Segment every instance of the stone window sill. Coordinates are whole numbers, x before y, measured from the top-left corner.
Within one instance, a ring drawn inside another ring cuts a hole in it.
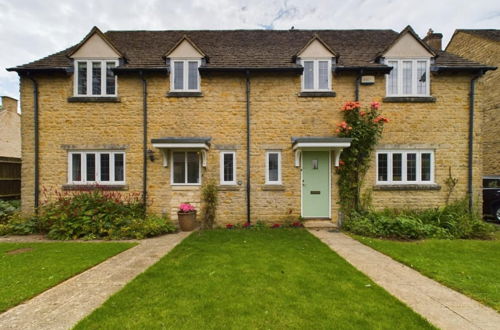
[[[171,185],[171,190],[174,191],[188,191],[199,190],[201,186],[199,185]]]
[[[262,188],[263,191],[285,191],[285,186],[283,185],[277,185],[265,184],[267,185],[263,185]]]
[[[300,97],[334,97],[336,96],[336,92],[332,91],[328,91],[324,92],[301,92],[297,95]]]
[[[202,92],[169,92],[165,95],[168,97],[201,97],[203,96]]]
[[[440,190],[441,186],[437,184],[397,184],[391,185],[393,184],[381,185],[380,184],[374,186],[374,190],[381,191],[411,191],[432,190]]]
[[[427,97],[387,97],[383,98],[383,102],[390,103],[432,103],[436,102],[436,98],[431,96]]]
[[[102,185],[88,184],[90,185],[82,184],[65,184],[63,185],[62,186],[62,190],[65,191],[92,191],[96,190],[115,191],[123,191],[128,190],[128,185],[122,185],[118,184],[114,185]]]
[[[240,190],[240,186],[236,185],[220,185],[216,188],[220,191],[238,191]]]
[[[120,98],[118,97],[88,97],[82,96],[80,97],[69,97],[67,101],[71,103],[116,103],[120,102]]]

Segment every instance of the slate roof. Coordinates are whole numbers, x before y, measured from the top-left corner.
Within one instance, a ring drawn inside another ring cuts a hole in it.
[[[165,54],[186,35],[207,57],[207,61],[200,69],[301,69],[301,66],[295,63],[295,55],[316,35],[337,54],[337,68],[342,69],[356,68],[389,69],[385,65],[376,63],[377,56],[387,48],[400,34],[392,30],[173,30],[171,31],[109,31],[104,34],[110,43],[124,55],[126,61],[118,68],[127,69],[167,69]],[[67,49],[41,59],[9,70],[21,72],[25,70],[48,69],[70,70],[72,62],[68,55],[79,45],[75,45]],[[442,51],[441,51],[434,62],[436,66],[464,68],[476,68],[482,65]]]
[[[495,41],[500,41],[500,30],[496,29],[457,29],[455,33],[462,32],[475,35]]]

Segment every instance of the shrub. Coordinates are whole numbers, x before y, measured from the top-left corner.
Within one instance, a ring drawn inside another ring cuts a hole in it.
[[[467,202],[464,200],[454,202],[442,208],[438,208],[422,210],[392,210],[388,209],[378,212],[368,212],[363,214],[353,213],[350,218],[346,220],[344,227],[347,231],[364,236],[403,239],[441,238],[450,239],[455,238],[466,239],[470,238],[489,239],[496,228],[493,226],[484,222],[478,214],[468,212]]]
[[[61,240],[80,239],[109,239],[142,238],[154,236],[174,231],[175,229],[167,219],[151,215],[144,216],[145,209],[139,195],[134,194],[124,195],[114,192],[96,191],[81,192],[70,194],[59,194],[57,199],[41,206],[38,219],[40,231],[47,232],[48,238]]]
[[[9,201],[5,200],[0,200],[0,224],[7,222],[10,216],[12,216],[15,212],[19,210],[20,205],[20,201],[18,200],[13,200]]]
[[[217,204],[218,198],[218,192],[217,185],[214,180],[209,180],[203,187],[202,192],[203,208],[202,229],[212,229],[215,221]]]

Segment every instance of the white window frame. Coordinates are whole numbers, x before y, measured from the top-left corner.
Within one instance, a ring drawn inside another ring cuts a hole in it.
[[[385,58],[385,64],[389,66],[389,61],[394,61],[398,62],[397,89],[398,90],[396,94],[389,94],[389,74],[385,74],[386,86],[386,97],[430,97],[430,58],[426,57],[422,58]],[[403,62],[407,62],[412,61],[412,93],[408,94],[403,94]],[[417,62],[421,61],[426,61],[426,90],[425,94],[418,94],[418,83],[419,79],[417,75]]]
[[[304,62],[313,61],[313,89],[305,89],[305,73],[303,72],[301,76],[301,90],[304,92],[327,92],[332,91],[332,58],[301,58],[301,65],[305,68]],[[328,67],[328,89],[319,89],[319,61],[328,61],[327,69]]]
[[[375,171],[376,175],[376,185],[402,185],[417,184],[421,185],[426,184],[435,184],[435,150],[422,150],[402,149],[400,150],[377,150],[376,155],[376,167]],[[407,154],[412,154],[412,153],[416,154],[416,181],[407,181]],[[421,163],[422,154],[424,154],[428,152],[431,156],[430,163],[430,181],[422,181],[421,177],[422,167],[421,169],[422,161]],[[398,181],[393,181],[393,154],[402,154],[402,165],[401,163],[402,170],[401,172],[402,180]],[[387,181],[380,181],[378,173],[379,167],[379,154],[387,154]]]
[[[171,58],[170,61],[171,74],[170,75],[170,88],[171,92],[200,92],[201,90],[200,85],[201,87],[201,77],[199,72],[199,68],[201,65],[201,59],[191,59],[187,58],[185,59],[175,58]],[[189,66],[188,62],[198,62],[197,79],[197,89],[188,89],[189,83],[188,78],[189,80]],[[174,81],[176,73],[175,70],[175,62],[183,62],[183,89],[175,89]]]
[[[202,166],[201,159],[202,161],[202,155],[200,150],[195,150],[183,149],[181,150],[177,149],[173,149],[171,150],[170,159],[171,159],[170,180],[172,186],[201,186],[202,182],[202,174],[201,170]],[[199,157],[199,172],[198,170],[199,182],[197,183],[174,183],[174,158],[173,153],[175,152],[179,152],[184,153],[185,171],[184,175],[185,177],[185,182],[187,179],[187,153],[190,152],[194,152],[198,153]]]
[[[118,82],[117,75],[115,75],[115,94],[106,94],[106,74],[107,62],[114,62],[116,68],[119,64],[119,61],[117,59],[109,58],[107,59],[79,59],[74,61],[74,96],[81,97],[116,97],[118,89]],[[101,94],[97,95],[92,93],[92,62],[101,62]],[[78,63],[83,63],[81,62],[86,62],[87,66],[86,78],[87,82],[87,92],[84,94],[78,94]]]
[[[220,154],[220,184],[223,185],[235,185],[237,184],[236,175],[236,152],[234,151],[221,151]],[[224,178],[224,156],[227,154],[231,154],[233,158],[233,169],[232,167],[233,175],[233,180],[231,181],[225,181]]]
[[[282,165],[281,150],[268,150],[267,152],[266,150],[265,163],[265,184],[268,185],[278,185],[282,184]],[[272,154],[278,154],[278,180],[276,181],[270,181],[269,178],[269,155]]]
[[[126,183],[126,154],[124,151],[104,150],[79,150],[77,151],[72,151],[68,152],[68,184],[88,184],[111,185],[122,185]],[[109,177],[110,175],[110,181],[101,181],[100,162],[101,164],[101,154],[109,154],[110,170]],[[87,166],[86,164],[87,154],[95,154],[95,181],[87,181]],[[115,181],[115,154],[123,154],[123,181]],[[81,181],[74,181],[72,173],[73,167],[73,154],[80,154],[81,156],[80,162],[81,174]]]

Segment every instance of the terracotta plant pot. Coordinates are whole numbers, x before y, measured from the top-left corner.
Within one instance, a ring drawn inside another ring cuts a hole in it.
[[[196,218],[196,211],[192,211],[194,212],[178,212],[178,218],[179,224],[181,231],[192,231],[197,227]]]

